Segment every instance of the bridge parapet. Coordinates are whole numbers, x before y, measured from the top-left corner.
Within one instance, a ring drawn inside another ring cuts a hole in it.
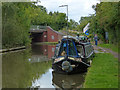
[[[32,25],[30,29],[30,32],[42,32],[47,31],[47,26],[34,25]]]
[[[34,25],[32,25],[30,29],[31,30],[35,29],[34,30],[46,29],[48,27],[46,26]]]

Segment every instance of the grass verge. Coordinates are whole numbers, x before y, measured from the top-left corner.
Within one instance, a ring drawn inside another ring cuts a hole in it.
[[[118,46],[117,45],[107,44],[99,44],[98,46],[111,49],[111,50],[115,52],[119,52],[120,53],[119,49],[118,51]]]
[[[85,79],[84,88],[118,88],[118,59],[111,55],[112,54],[106,53],[98,53],[100,54],[96,54],[96,56],[93,61],[92,65],[89,69]]]

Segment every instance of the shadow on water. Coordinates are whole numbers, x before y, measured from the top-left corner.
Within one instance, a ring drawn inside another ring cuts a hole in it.
[[[52,71],[53,79],[52,78],[53,85],[54,87],[63,89],[66,88],[71,88],[69,89],[76,88],[82,88],[83,87],[84,77],[85,79],[85,74],[78,74],[68,75],[60,74],[53,72]]]
[[[58,88],[56,87],[63,88],[78,88],[82,87],[82,85],[84,81],[84,76],[85,74],[66,75],[65,75],[54,73],[52,69],[51,68],[52,63],[51,62],[50,58],[54,55],[55,46],[53,45],[33,45],[32,48],[32,50],[28,50],[28,49],[23,51],[8,53],[2,55],[2,87],[5,88]]]

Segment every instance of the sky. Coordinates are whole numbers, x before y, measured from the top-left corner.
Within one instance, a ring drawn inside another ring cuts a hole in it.
[[[53,11],[58,11],[62,13],[67,13],[67,11],[66,7],[60,7],[58,6],[64,5],[68,5],[68,18],[69,20],[72,19],[76,21],[76,22],[80,22],[79,21],[81,17],[90,16],[88,15],[93,14],[96,12],[92,9],[92,5],[97,5],[95,4],[99,3],[99,0],[39,0],[42,2],[38,4],[45,6],[43,7],[47,7],[46,8],[49,14],[50,11],[55,12]]]

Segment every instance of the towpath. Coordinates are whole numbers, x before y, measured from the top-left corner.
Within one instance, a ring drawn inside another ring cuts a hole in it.
[[[118,54],[118,53],[113,51],[110,49],[97,46],[93,45],[93,47],[95,51],[95,53],[111,53],[114,57],[119,59],[119,60],[120,62],[120,58],[119,58],[120,54]]]

